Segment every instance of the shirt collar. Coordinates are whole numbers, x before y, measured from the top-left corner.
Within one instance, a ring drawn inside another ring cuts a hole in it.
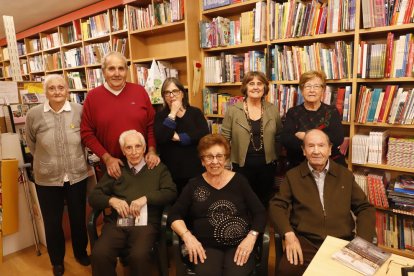
[[[54,111],[50,105],[49,100],[46,100],[44,104],[44,112],[48,112],[51,111],[57,114],[58,114],[64,111],[71,111],[71,106],[70,104],[66,99],[65,103],[62,108],[58,111]]]
[[[137,172],[138,172],[146,165],[145,158],[142,158],[142,160],[137,165],[133,166],[127,161],[130,168],[131,169],[133,167],[134,167]]]
[[[309,170],[313,173],[312,174],[315,172],[319,173],[317,174],[321,173],[326,174],[328,172],[329,168],[329,158],[325,167],[322,171],[323,172],[319,172],[312,167],[309,163],[310,162],[307,162]]]
[[[119,90],[115,90],[110,87],[106,81],[104,84],[104,87],[113,94],[117,96],[122,92],[126,85],[126,82],[125,85]]]

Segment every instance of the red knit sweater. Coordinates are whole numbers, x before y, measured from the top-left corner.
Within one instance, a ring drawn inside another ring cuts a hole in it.
[[[154,116],[154,111],[147,93],[143,87],[139,85],[131,83],[127,83],[122,92],[117,96],[109,91],[102,85],[88,92],[84,105],[81,124],[81,137],[83,144],[89,148],[101,158],[103,154],[107,152],[114,157],[119,158],[123,157],[119,144],[119,137],[122,132],[131,129],[135,129],[143,134],[147,143],[147,147],[156,146],[153,130]]]

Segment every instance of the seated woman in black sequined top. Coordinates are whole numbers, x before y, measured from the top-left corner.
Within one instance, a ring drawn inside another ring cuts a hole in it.
[[[230,171],[224,167],[230,155],[230,146],[226,139],[218,134],[208,134],[199,141],[198,149],[203,165],[206,169],[205,173],[189,181],[178,199],[171,209],[168,218],[171,227],[183,240],[189,253],[189,260],[195,264],[196,275],[249,275],[254,268],[254,260],[251,254],[259,232],[263,232],[266,222],[266,214],[265,209],[245,178],[241,174]]]

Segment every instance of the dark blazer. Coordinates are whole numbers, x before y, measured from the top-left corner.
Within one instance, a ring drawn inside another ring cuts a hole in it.
[[[280,186],[280,190],[270,202],[269,207],[270,217],[275,226],[276,230],[282,235],[289,231],[293,231],[298,235],[303,236],[311,241],[322,242],[327,235],[345,239],[352,239],[354,236],[355,222],[351,214],[351,210],[356,217],[356,227],[357,235],[371,242],[375,234],[375,209],[368,201],[366,195],[355,181],[352,172],[345,168],[330,160],[329,165],[329,169],[326,175],[324,189],[324,209],[321,203],[317,186],[312,174],[309,169],[307,161],[302,162],[299,166],[288,171],[285,180]]]

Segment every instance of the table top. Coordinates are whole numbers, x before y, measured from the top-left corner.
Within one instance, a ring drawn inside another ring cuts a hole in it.
[[[345,246],[348,242],[348,241],[337,238],[328,235],[320,248],[303,275],[306,276],[331,276],[333,275],[340,276],[344,275],[349,276],[357,276],[361,274],[342,264],[338,261],[334,260],[331,256]],[[394,254],[392,254],[389,260],[384,263],[374,276],[390,275],[395,276],[401,276],[401,267],[410,266],[414,266],[414,259],[408,258]]]

